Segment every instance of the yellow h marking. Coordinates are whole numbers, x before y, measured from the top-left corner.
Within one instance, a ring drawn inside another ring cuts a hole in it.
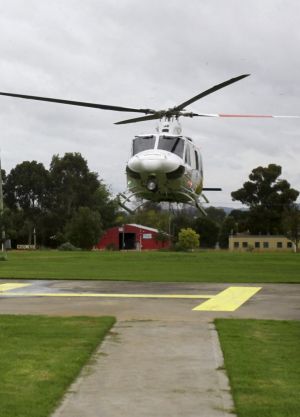
[[[237,309],[262,288],[260,287],[228,287],[228,288],[214,296],[210,299],[199,305],[192,310],[196,311],[234,311]]]

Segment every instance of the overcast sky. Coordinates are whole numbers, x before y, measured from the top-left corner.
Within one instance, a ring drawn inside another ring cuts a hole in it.
[[[206,89],[233,77],[247,73],[252,75],[191,105],[191,110],[206,113],[225,113],[300,114],[300,0],[151,0],[53,0],[48,2],[39,0],[0,0],[0,91],[142,108],[164,108],[178,104]],[[113,122],[139,115],[30,101],[0,96],[0,142],[3,168],[8,171],[23,160],[38,160],[48,168],[53,154],[62,155],[66,152],[80,152],[88,162],[90,169],[98,173],[114,193],[126,188],[125,167],[129,155],[131,139],[136,134],[153,132],[157,122],[153,121],[116,127]],[[254,167],[276,163],[283,167],[282,177],[288,180],[294,188],[300,189],[300,119],[182,119],[183,132],[194,139],[201,149],[204,162],[205,187],[223,187],[221,193],[209,193],[208,197],[213,205],[234,206],[229,193],[240,187]]]

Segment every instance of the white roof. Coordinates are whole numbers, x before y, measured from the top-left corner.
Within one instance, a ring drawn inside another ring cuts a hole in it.
[[[143,229],[149,231],[158,233],[160,231],[157,229],[146,226],[138,224],[127,224],[130,226],[137,227],[135,228]]]

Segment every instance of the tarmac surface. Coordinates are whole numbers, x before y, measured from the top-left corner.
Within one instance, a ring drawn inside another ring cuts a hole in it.
[[[116,317],[118,321],[129,320],[157,320],[172,321],[176,320],[203,321],[211,321],[217,317],[289,320],[300,319],[300,285],[294,284],[258,284],[172,283],[129,282],[121,281],[82,281],[60,280],[10,280],[0,279],[0,314],[20,314],[73,315],[90,315],[95,316],[112,315]],[[229,287],[250,288],[260,288],[257,292],[233,311],[198,311],[193,309],[212,297],[229,288]],[[8,289],[4,287],[7,283],[12,284],[28,284],[24,287]],[[180,294],[184,298],[173,298]]]
[[[227,417],[235,415],[227,377],[223,370],[223,359],[213,321],[217,317],[295,320],[300,320],[300,285],[286,284],[218,284],[174,283],[111,282],[99,281],[42,281],[4,280],[0,281],[0,314],[91,315],[114,315],[117,319],[117,324],[99,348],[89,365],[83,369],[80,377],[71,387],[53,417],[115,417],[119,416],[142,417]]]

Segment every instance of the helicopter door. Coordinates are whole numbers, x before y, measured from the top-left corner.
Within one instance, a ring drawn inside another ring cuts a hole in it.
[[[191,167],[191,151],[190,146],[186,141],[185,157],[185,163]]]
[[[202,165],[201,156],[199,155],[197,150],[195,148],[194,152],[195,156],[196,170],[202,174]]]
[[[202,165],[200,160],[199,155],[196,149],[194,148],[192,152],[192,163],[193,175],[193,179],[197,184],[202,176]]]
[[[198,161],[200,176],[202,179],[203,175],[203,165],[201,155],[202,154],[198,153],[199,152],[195,150],[195,154],[197,153]]]

